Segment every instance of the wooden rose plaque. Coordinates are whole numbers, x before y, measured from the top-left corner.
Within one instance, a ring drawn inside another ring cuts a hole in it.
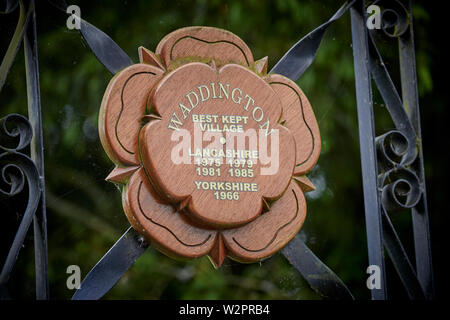
[[[100,136],[103,147],[116,166],[106,179],[122,185],[123,208],[131,225],[154,246],[169,256],[180,258],[193,258],[208,255],[216,266],[220,266],[226,256],[242,262],[253,262],[269,257],[284,246],[301,229],[306,213],[305,192],[314,188],[305,175],[316,164],[320,151],[320,134],[313,111],[305,95],[294,82],[280,75],[267,73],[267,57],[254,61],[251,51],[241,39],[228,31],[209,27],[188,27],[172,32],[161,40],[154,53],[142,47],[139,48],[140,63],[129,66],[117,74],[110,82],[103,97],[99,119]]]

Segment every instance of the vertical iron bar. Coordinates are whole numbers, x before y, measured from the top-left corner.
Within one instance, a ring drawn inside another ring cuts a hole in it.
[[[414,45],[413,20],[411,0],[408,0],[407,9],[409,13],[409,30],[399,37],[399,48],[401,77],[402,95],[404,107],[415,130],[417,135],[418,158],[413,165],[421,181],[423,195],[421,200],[417,206],[412,209],[412,217],[414,237],[416,264],[417,275],[427,299],[432,299],[434,294],[434,284],[432,267],[431,243],[430,238],[429,223],[424,170],[421,131],[418,96],[416,67]]]
[[[30,5],[33,6],[32,19],[28,25],[24,38],[25,62],[26,70],[28,105],[29,120],[33,128],[33,138],[31,144],[31,158],[36,164],[40,176],[41,190],[41,197],[40,204],[34,217],[34,235],[35,257],[36,289],[36,300],[49,299],[48,266],[47,228],[45,194],[44,167],[43,140],[41,109],[40,92],[38,58],[37,43],[36,17],[35,4],[34,0],[30,0]]]
[[[381,287],[378,289],[374,287],[371,291],[372,299],[377,300],[384,300],[387,298],[384,257],[382,234],[381,209],[378,189],[377,172],[377,163],[373,108],[371,82],[371,77],[369,71],[369,63],[368,40],[366,25],[364,0],[356,2],[350,10],[351,16],[352,39],[353,49],[356,93],[358,116],[358,121],[363,185],[365,213],[369,260],[369,264],[378,266],[380,271],[380,281]]]

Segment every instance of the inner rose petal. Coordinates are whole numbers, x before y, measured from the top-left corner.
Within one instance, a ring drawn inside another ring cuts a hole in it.
[[[140,150],[141,160],[151,182],[159,194],[167,200],[188,211],[188,215],[197,222],[220,229],[243,225],[253,220],[261,213],[265,199],[275,199],[281,196],[289,183],[295,165],[295,142],[289,130],[277,123],[281,116],[281,101],[272,88],[256,74],[248,69],[239,65],[229,64],[219,69],[202,63],[189,63],[168,74],[157,86],[149,97],[150,109],[161,117],[145,125],[140,134]]]

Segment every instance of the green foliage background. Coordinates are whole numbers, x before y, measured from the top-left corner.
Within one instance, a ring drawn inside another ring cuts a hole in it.
[[[80,265],[84,277],[129,225],[122,211],[120,192],[104,179],[114,167],[102,149],[97,132],[97,117],[103,93],[112,76],[97,60],[77,32],[66,29],[66,16],[44,1],[38,1],[38,39],[44,135],[48,218],[50,282],[51,299],[68,299],[74,293],[66,287],[67,265]],[[369,292],[365,287],[367,256],[353,67],[350,21],[348,13],[328,30],[314,63],[298,81],[313,106],[322,136],[322,151],[318,164],[310,176],[318,190],[308,194],[308,213],[304,229],[308,245],[326,264],[340,276],[357,298],[369,299]],[[125,50],[134,61],[138,61],[137,48],[142,45],[153,51],[161,38],[177,28],[193,25],[214,26],[230,30],[242,38],[251,48],[256,59],[269,55],[269,70],[295,42],[330,17],[341,4],[335,1],[309,1],[279,0],[273,1],[239,0],[142,1],[70,1],[80,6],[82,17],[109,35]],[[227,259],[219,270],[215,270],[206,257],[191,261],[175,261],[150,248],[104,298],[113,299],[321,299],[280,254],[258,264],[243,265]],[[26,114],[26,89],[22,51],[20,50],[1,95],[1,116],[14,112]],[[425,98],[433,89],[429,48],[423,31],[429,18],[427,10],[415,4],[414,11],[419,45],[416,52],[420,95]],[[30,238],[22,250],[9,287],[12,298],[34,298],[32,242]],[[378,41],[394,80],[398,82],[396,41],[381,37]],[[377,135],[394,127],[379,96],[375,90],[375,113],[377,120]],[[409,215],[404,213],[392,217],[410,251],[412,244]],[[1,19],[1,48],[5,51],[17,17],[17,12]],[[398,281],[388,261],[388,271],[392,276],[395,295],[404,295],[397,287]]]

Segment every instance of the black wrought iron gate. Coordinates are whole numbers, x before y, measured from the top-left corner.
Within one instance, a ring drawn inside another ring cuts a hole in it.
[[[413,21],[411,1],[404,0],[374,1],[354,0],[347,2],[327,21],[312,31],[295,44],[275,66],[272,71],[297,80],[312,63],[324,34],[329,25],[350,11],[361,159],[369,264],[379,272],[381,285],[371,288],[372,299],[387,299],[384,254],[388,254],[408,294],[411,299],[432,299],[434,292],[429,226],[422,147],[414,44]],[[1,2],[0,13],[7,14],[15,10],[21,10],[15,32],[0,66],[0,91],[3,86],[10,67],[22,42],[25,56],[28,103],[28,118],[18,114],[8,114],[0,120],[0,162],[1,174],[0,197],[10,198],[27,191],[27,205],[9,252],[3,264],[0,276],[0,293],[2,298],[8,298],[7,283],[29,228],[33,226],[35,255],[36,299],[49,299],[44,165],[37,43],[35,0],[6,0]],[[82,284],[82,288],[75,293],[74,299],[100,299],[144,251],[148,247],[131,227],[87,276]],[[353,299],[352,295],[343,282],[324,264],[314,255],[298,235],[281,252],[304,277],[311,287],[326,299]],[[80,32],[98,59],[114,74],[133,62],[113,40],[101,31],[80,18],[81,27]],[[373,38],[373,32],[381,32],[398,40],[401,82],[401,94],[397,92]],[[411,262],[389,217],[390,213],[397,209],[407,209],[411,211],[415,254],[415,263]],[[376,137],[373,109],[372,79],[380,93],[396,128]],[[370,28],[368,20],[369,5],[382,7],[380,28]],[[110,254],[114,250],[126,250],[128,255],[126,262]],[[66,13],[67,4],[62,0],[52,0],[52,4]],[[114,54],[105,55],[106,51]]]

